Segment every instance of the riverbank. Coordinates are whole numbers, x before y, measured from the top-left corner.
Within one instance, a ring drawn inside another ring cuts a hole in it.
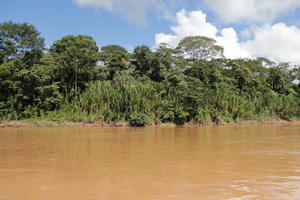
[[[83,122],[61,121],[58,122],[54,121],[43,120],[37,121],[29,121],[23,120],[25,121],[4,121],[0,122],[0,128],[22,128],[51,127],[83,127],[81,128],[88,127],[130,127],[129,123],[127,122],[114,122],[108,123],[100,121],[98,122]],[[249,125],[254,124],[252,125],[259,124],[300,124],[300,120],[299,119],[297,120],[288,121],[284,120],[264,120],[266,121],[251,120],[235,122],[223,122],[218,124],[212,123],[208,123],[206,124],[190,122],[182,125],[177,125],[174,123],[148,124],[147,127],[155,126],[158,127],[178,127],[176,126],[185,127],[197,126],[214,125],[218,126],[229,125]]]

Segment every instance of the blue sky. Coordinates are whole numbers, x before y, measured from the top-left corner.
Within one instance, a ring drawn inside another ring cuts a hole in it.
[[[264,56],[279,62],[286,61],[300,65],[300,0],[186,0],[66,0],[1,0],[0,22],[12,20],[14,22],[27,22],[34,25],[45,39],[47,46],[66,35],[74,35],[81,34],[93,36],[99,46],[111,44],[118,44],[130,50],[134,47],[143,44],[153,47],[162,41],[174,46],[184,37],[191,35],[204,35],[214,38],[218,44],[225,47],[225,56],[231,58]]]
[[[78,6],[73,0],[5,0],[1,0],[0,22],[12,20],[14,22],[27,22],[33,24],[41,33],[41,34],[46,40],[47,45],[51,45],[55,41],[66,35],[75,34],[75,35],[79,34],[90,35],[96,40],[98,45],[118,44],[125,47],[134,47],[141,44],[145,44],[150,46],[154,46],[154,36],[156,33],[161,31],[168,32],[169,27],[172,22],[163,18],[154,17],[148,16],[146,25],[142,25],[131,22],[121,16],[109,12],[104,9],[97,9]]]

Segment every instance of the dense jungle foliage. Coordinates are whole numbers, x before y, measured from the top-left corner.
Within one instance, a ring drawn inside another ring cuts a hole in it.
[[[49,49],[45,48],[44,40],[34,26],[24,23],[5,22],[0,24],[0,120],[16,120],[30,118],[41,118],[58,121],[65,120],[93,122],[98,121],[112,122],[117,121],[127,121],[133,126],[143,126],[149,123],[158,123],[173,122],[180,124],[187,122],[207,123],[212,122],[216,123],[223,122],[249,120],[283,119],[289,120],[300,116],[300,89],[299,78],[299,66],[292,66],[287,63],[275,63],[265,58],[249,59],[237,59],[233,60],[224,58],[222,47],[216,45],[216,41],[207,37],[197,36],[186,37],[178,44],[177,48],[172,48],[165,44],[161,44],[155,51],[144,45],[136,47],[132,53],[117,45],[98,47],[92,37],[81,35],[72,35],[66,36],[53,43]]]

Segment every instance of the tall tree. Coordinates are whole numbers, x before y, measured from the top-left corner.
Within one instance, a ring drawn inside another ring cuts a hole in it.
[[[142,75],[146,75],[150,70],[150,65],[152,52],[149,47],[145,45],[140,45],[142,46],[138,46],[134,49],[133,56],[133,63],[135,67],[138,74]]]
[[[100,59],[99,59],[105,67],[107,67],[109,71],[109,79],[113,79],[114,76],[116,72],[117,72],[129,69],[129,63],[130,65],[129,58],[129,54],[126,49],[118,45],[109,45],[101,47],[100,52]]]
[[[164,78],[164,73],[167,69],[171,68],[172,62],[171,64],[171,59],[169,55],[167,55],[167,52],[163,52],[163,50],[155,52],[152,52],[148,46],[142,45],[135,48],[133,54],[133,63],[135,67],[136,73],[141,76],[146,75],[153,80],[158,82],[163,80]]]
[[[40,33],[36,30],[34,26],[27,23],[14,23],[10,21],[6,22],[0,24],[0,64],[4,63],[11,59],[16,58],[22,58],[27,55],[27,60],[30,63],[29,59],[40,55],[40,53],[44,48],[44,39],[40,37]]]
[[[83,88],[86,82],[92,79],[91,69],[96,65],[98,54],[98,47],[92,37],[83,35],[79,35],[75,36],[74,35],[70,35],[64,37],[53,44],[50,48],[50,52],[54,57],[58,64],[58,71],[60,79],[64,84],[64,88],[66,93],[68,97],[77,96],[79,88]]]
[[[216,45],[216,41],[214,39],[202,36],[188,36],[190,37],[186,37],[180,41],[177,47],[178,52],[179,50],[179,55],[180,55],[186,58],[197,60],[210,60],[223,57],[223,51],[224,51],[223,47]]]

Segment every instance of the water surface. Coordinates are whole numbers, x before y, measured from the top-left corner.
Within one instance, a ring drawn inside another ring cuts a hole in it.
[[[50,128],[0,128],[0,200],[126,200],[175,200],[228,199],[232,200],[243,199],[300,199],[300,124],[289,125],[261,125],[188,127],[164,128]]]

